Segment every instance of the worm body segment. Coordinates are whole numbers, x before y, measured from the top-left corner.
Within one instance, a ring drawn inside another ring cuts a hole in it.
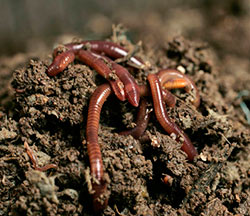
[[[75,53],[70,50],[65,52],[64,52],[59,55],[55,57],[52,63],[48,68],[47,70],[47,74],[50,76],[55,76],[59,73],[63,71],[70,63],[74,61],[75,57]]]
[[[145,131],[147,127],[149,119],[149,109],[147,107],[147,103],[146,99],[142,99],[140,103],[139,110],[137,114],[136,123],[136,127],[129,130],[123,131],[118,134],[123,135],[130,135],[134,137],[135,139],[139,139]]]
[[[176,103],[176,97],[169,91],[165,89],[162,89],[162,94],[164,102],[170,107],[174,107]],[[151,91],[148,85],[140,85],[138,86],[139,90],[140,96],[151,96]]]

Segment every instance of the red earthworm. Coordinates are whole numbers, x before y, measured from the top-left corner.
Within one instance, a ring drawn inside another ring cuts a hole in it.
[[[147,103],[146,99],[141,99],[141,100],[138,113],[137,114],[136,123],[136,127],[129,130],[123,131],[118,134],[123,135],[130,135],[134,137],[135,139],[139,139],[146,129],[147,125],[148,125],[149,117],[149,113],[150,113],[148,108],[147,107]]]
[[[79,50],[78,54],[79,60],[83,61],[86,64],[97,71],[99,74],[109,81],[110,85],[111,85],[112,89],[117,97],[122,101],[126,100],[125,99],[125,95],[124,86],[119,77],[116,77],[115,80],[112,78],[113,73],[111,69],[109,67],[104,60],[105,59],[100,58],[93,53],[89,51],[81,50]]]
[[[155,74],[149,74],[148,76],[148,80],[151,88],[151,92],[153,100],[154,109],[156,116],[157,119],[161,125],[168,134],[175,134],[178,141],[181,141],[183,138],[183,143],[181,148],[187,155],[189,160],[192,161],[197,154],[198,154],[195,148],[188,137],[175,123],[171,121],[167,114],[164,102],[163,100],[162,91],[161,85],[158,76]]]
[[[182,79],[186,80],[187,84],[185,87],[185,89],[187,92],[191,92],[194,94],[194,98],[192,102],[196,108],[197,107],[198,107],[200,103],[200,96],[197,88],[193,81],[186,75],[182,73],[175,69],[161,69],[157,74],[159,78],[161,85],[164,86],[164,82],[165,83],[170,80],[173,80],[173,83],[175,80]]]
[[[69,50],[67,51],[62,53],[54,58],[53,62],[50,64],[47,70],[47,74],[50,76],[54,76],[63,71],[70,63],[74,61],[75,57],[75,55],[73,51]]]
[[[176,103],[176,97],[169,91],[165,89],[162,89],[162,94],[164,102],[170,107],[174,107]],[[150,96],[151,94],[151,92],[149,86],[145,85],[138,85],[139,89],[140,96]]]
[[[91,97],[89,106],[88,111],[87,123],[86,132],[87,146],[90,164],[91,172],[93,179],[92,186],[94,190],[93,199],[94,210],[98,211],[106,207],[109,199],[105,199],[102,203],[100,199],[102,195],[103,196],[106,191],[107,187],[106,183],[103,177],[104,173],[103,169],[103,165],[100,147],[98,143],[98,132],[101,109],[105,101],[111,93],[111,88],[109,84],[103,84],[96,89]]]
[[[28,155],[30,158],[32,162],[34,169],[40,171],[45,171],[52,168],[57,168],[57,165],[53,164],[48,164],[42,167],[39,167],[38,164],[38,160],[36,156],[30,147],[27,142],[24,142],[24,146]]]
[[[120,45],[116,44],[117,43],[107,41],[92,40],[88,40],[78,43],[69,43],[64,46],[70,50],[73,50],[75,54],[77,54],[79,50],[83,49],[85,47],[89,48],[89,50],[96,52],[100,54],[104,53],[106,55],[110,57],[115,59],[125,57],[128,55],[128,51]],[[140,68],[143,68],[145,65],[141,59],[137,57],[133,57],[133,55],[130,59],[131,62],[136,65]],[[56,56],[58,51],[58,49],[55,49],[53,55]]]
[[[138,86],[134,78],[128,71],[126,68],[120,65],[113,61],[109,58],[108,57],[99,55],[94,53],[94,55],[100,58],[104,58],[110,65],[112,70],[113,69],[115,72],[115,73],[122,82],[124,86],[125,94],[126,97],[131,104],[136,107],[140,104],[139,103],[140,98]]]

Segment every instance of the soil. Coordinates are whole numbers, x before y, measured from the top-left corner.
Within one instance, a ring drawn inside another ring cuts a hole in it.
[[[124,61],[123,66],[128,67],[138,83],[146,83],[146,74],[155,72],[161,68],[177,68],[185,72],[196,82],[201,98],[201,105],[197,110],[190,103],[189,95],[183,91],[174,91],[178,99],[176,107],[167,109],[169,115],[188,135],[199,153],[193,162],[187,161],[186,154],[180,149],[181,145],[164,132],[153,114],[146,131],[151,140],[145,142],[139,141],[130,136],[121,136],[117,133],[132,127],[138,110],[126,102],[119,102],[115,96],[109,97],[102,110],[99,133],[99,142],[101,147],[104,166],[108,181],[109,206],[100,214],[105,215],[250,215],[250,192],[249,188],[250,164],[250,136],[249,125],[241,108],[242,101],[249,106],[250,96],[237,97],[242,90],[249,90],[249,76],[240,68],[249,67],[249,61],[226,54],[222,59],[205,43],[192,41],[180,36],[175,36],[164,43],[150,42],[145,41],[136,45],[129,40],[121,29],[117,28],[109,39],[126,47],[151,65],[150,69],[144,70],[131,69]],[[0,180],[0,215],[93,215],[92,202],[88,186],[90,175],[85,135],[87,112],[89,100],[96,87],[106,81],[93,70],[77,60],[56,77],[47,77],[46,70],[52,60],[52,56],[34,58],[30,53],[7,58],[2,58],[0,72],[1,79],[0,100],[1,109],[0,114]],[[44,172],[35,171],[24,147],[24,143],[28,144],[37,156],[40,166],[52,163],[58,167]],[[163,179],[169,175],[171,180],[166,184]],[[239,70],[238,74],[233,73],[235,69]],[[48,54],[53,52],[49,49]]]

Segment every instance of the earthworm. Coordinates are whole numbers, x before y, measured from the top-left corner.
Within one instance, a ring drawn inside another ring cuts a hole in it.
[[[24,146],[28,155],[30,158],[32,162],[34,169],[40,171],[47,171],[49,169],[53,168],[57,168],[57,165],[53,164],[48,164],[42,167],[39,167],[38,164],[38,160],[36,156],[30,147],[27,142],[24,142]]]
[[[135,139],[139,139],[146,129],[147,125],[148,125],[149,117],[149,113],[150,113],[148,108],[147,107],[147,103],[146,99],[142,98],[140,103],[139,110],[137,114],[136,123],[136,127],[129,130],[123,131],[118,134],[123,135],[130,135],[134,137]]]
[[[88,40],[78,43],[71,43],[64,45],[64,46],[70,50],[73,50],[75,54],[77,54],[79,50],[83,49],[84,47],[89,48],[89,50],[96,52],[100,54],[104,53],[106,55],[110,57],[115,59],[124,57],[128,55],[128,51],[126,49],[119,45],[113,42],[106,41],[92,40]],[[139,68],[143,68],[145,66],[142,60],[137,57],[133,57],[133,55],[130,59],[131,62],[139,67]],[[56,56],[58,52],[58,49],[55,49],[53,55]]]
[[[162,94],[164,102],[170,107],[174,107],[176,103],[176,98],[171,92],[166,89],[162,89]],[[138,85],[139,89],[140,96],[151,96],[151,92],[149,86],[147,85]]]
[[[125,99],[125,95],[124,86],[119,77],[115,77],[113,80],[112,75],[114,74],[105,62],[104,59],[100,58],[93,53],[89,51],[81,50],[79,50],[78,55],[79,60],[80,60],[89,66],[94,69],[102,76],[109,81],[110,85],[111,85],[112,89],[117,97],[122,101],[126,100]]]
[[[55,76],[59,73],[63,71],[70,63],[74,61],[75,57],[75,55],[73,51],[69,50],[67,51],[62,53],[54,58],[53,62],[50,64],[47,70],[47,74],[50,76]]]
[[[181,148],[187,155],[189,160],[192,161],[197,154],[198,154],[195,148],[188,137],[175,123],[171,121],[167,114],[164,102],[163,100],[162,91],[161,85],[158,76],[155,74],[149,74],[148,77],[147,76],[150,85],[152,97],[153,99],[153,104],[156,117],[159,122],[164,129],[168,134],[175,134],[178,141],[184,140],[182,145]]]
[[[109,199],[100,200],[106,191],[107,190],[107,186],[103,176],[104,176],[103,165],[100,147],[98,143],[98,132],[101,109],[105,101],[111,93],[111,89],[110,85],[106,83],[101,85],[96,89],[91,97],[88,112],[86,131],[87,147],[90,164],[91,172],[93,179],[92,186],[94,190],[93,199],[94,210],[98,211],[106,207]]]
[[[198,107],[200,103],[200,96],[197,88],[193,81],[186,75],[182,73],[175,69],[161,69],[157,74],[159,78],[161,85],[164,86],[164,83],[168,83],[168,81],[175,82],[175,80],[186,80],[187,84],[185,87],[185,90],[186,92],[190,92],[194,94],[194,98],[192,102],[195,107]]]
[[[110,65],[111,69],[113,69],[115,73],[122,82],[124,86],[125,95],[128,100],[133,106],[138,107],[140,98],[138,86],[134,78],[128,71],[126,68],[118,64],[109,58],[105,56],[103,56],[93,53],[96,56],[100,58],[104,58]]]

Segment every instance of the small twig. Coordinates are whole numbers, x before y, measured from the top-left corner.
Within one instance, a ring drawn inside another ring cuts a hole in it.
[[[114,208],[116,212],[119,216],[126,216],[124,214],[120,213],[117,206],[115,205],[114,204]]]
[[[240,104],[240,106],[246,117],[246,119],[249,125],[250,123],[250,111],[248,107],[244,101],[241,101]],[[249,96],[250,92],[248,90],[244,90],[239,92],[237,97],[236,98],[236,99],[240,99],[244,96]]]
[[[53,164],[48,164],[42,167],[39,167],[38,165],[38,161],[37,157],[34,153],[32,149],[30,147],[27,142],[24,142],[24,146],[28,155],[30,158],[32,162],[34,169],[40,171],[45,171],[52,168],[57,168],[57,165]]]

